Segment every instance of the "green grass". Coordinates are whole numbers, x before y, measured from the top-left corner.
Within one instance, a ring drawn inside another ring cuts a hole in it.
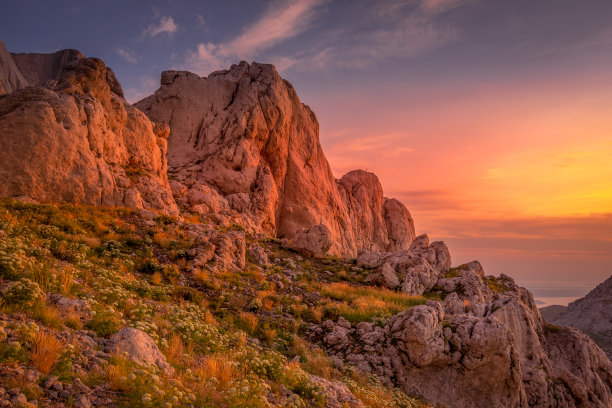
[[[323,290],[323,294],[338,302],[329,304],[326,308],[328,312],[335,313],[340,316],[353,323],[387,317],[405,310],[411,307],[424,304],[428,300],[423,296],[413,296],[403,293],[381,288],[361,286],[352,286],[346,283],[338,282],[326,286]]]
[[[499,281],[498,279],[494,277],[487,276],[483,278],[485,279],[484,280],[487,285],[492,291],[500,293],[505,292],[509,290],[509,288],[500,282]]]

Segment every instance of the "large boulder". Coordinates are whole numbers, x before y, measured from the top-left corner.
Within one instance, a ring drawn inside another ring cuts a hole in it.
[[[137,363],[143,365],[155,366],[171,376],[174,372],[173,367],[167,362],[165,357],[161,352],[151,337],[146,333],[140,330],[129,327],[125,327],[111,337],[108,347],[109,352],[117,354]]]
[[[359,249],[372,249],[380,251],[393,251],[407,248],[414,236],[414,227],[409,213],[400,201],[384,198],[379,181],[373,174],[362,171],[351,172],[336,182],[321,148],[318,137],[319,126],[315,114],[301,102],[292,86],[280,77],[272,65],[242,62],[227,70],[217,71],[204,78],[189,72],[169,71],[162,73],[161,86],[154,94],[135,104],[153,120],[169,123],[171,130],[168,149],[169,172],[179,185],[174,190],[180,193],[181,204],[201,212],[233,211],[248,215],[259,232],[292,239],[299,233],[321,223],[329,229],[332,242],[330,253],[355,257]]]
[[[325,225],[317,224],[308,229],[298,231],[293,240],[292,245],[295,249],[300,250],[313,255],[320,256],[325,255],[332,246],[333,242],[331,238],[331,232]]]
[[[167,164],[165,156],[167,145],[167,127],[155,126],[143,113],[129,105],[123,98],[121,88],[112,72],[101,60],[82,57],[78,52],[70,50],[45,56],[41,54],[17,54],[17,64],[5,60],[15,57],[0,52],[5,64],[22,67],[29,86],[0,97],[0,180],[0,196],[27,196],[41,202],[63,202],[151,209],[166,214],[178,214],[178,209],[171,194],[167,177]],[[2,82],[13,83],[2,77]]]

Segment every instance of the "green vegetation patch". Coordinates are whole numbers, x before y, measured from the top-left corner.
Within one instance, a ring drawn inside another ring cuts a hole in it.
[[[357,323],[363,321],[369,321],[378,318],[383,318],[391,316],[414,306],[426,303],[427,299],[423,296],[413,296],[403,293],[382,288],[363,286],[352,286],[346,283],[338,282],[327,285],[323,290],[323,294],[338,302],[327,304],[327,311],[331,312],[343,317],[352,323]]]

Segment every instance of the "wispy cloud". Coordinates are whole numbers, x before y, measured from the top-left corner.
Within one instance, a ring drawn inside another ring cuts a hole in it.
[[[406,0],[366,1],[347,5],[330,3],[325,0],[287,0],[283,1],[273,1],[265,12],[239,34],[225,42],[201,42],[196,50],[190,53],[185,63],[185,68],[204,74],[224,67],[243,59],[247,60],[258,59],[273,63],[282,71],[299,65],[303,70],[340,67],[349,68],[364,68],[389,59],[410,57],[456,40],[460,34],[456,27],[443,21],[441,16],[451,10],[476,0]],[[325,29],[318,25],[316,16],[332,7],[339,20],[334,27]],[[308,38],[301,36],[299,47],[291,47],[291,41],[302,33],[308,33]]]
[[[323,4],[323,0],[293,0],[280,3],[274,1],[259,19],[245,29],[238,36],[224,43],[198,43],[197,51],[188,57],[187,65],[203,73],[226,66],[241,59],[251,59],[279,44],[301,33],[308,27],[315,15],[317,7]],[[290,58],[286,56],[277,59],[282,61],[285,66],[290,66],[294,61]]]
[[[446,12],[453,9],[464,5],[469,3],[474,0],[422,0],[420,6],[421,10],[427,13],[438,14]]]
[[[178,30],[178,26],[174,21],[173,17],[169,16],[162,16],[159,21],[148,26],[142,33],[142,37],[155,37],[159,35],[165,34],[171,37]]]
[[[116,49],[117,54],[123,58],[126,61],[132,64],[137,64],[138,62],[138,58],[132,53],[125,49],[120,47]]]
[[[452,9],[468,4],[471,0],[394,0],[378,2],[365,2],[351,11],[350,18],[343,23],[343,27],[322,38],[314,49],[302,53],[299,59],[302,66],[307,69],[315,68],[366,68],[378,63],[394,59],[403,59],[413,57],[427,51],[455,41],[460,37],[459,29],[442,18],[443,14]]]

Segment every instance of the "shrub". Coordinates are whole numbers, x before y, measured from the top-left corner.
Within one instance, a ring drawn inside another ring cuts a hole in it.
[[[311,401],[315,407],[324,407],[326,399],[325,395],[325,391],[322,386],[313,381],[312,376],[301,369],[299,363],[289,363],[286,368],[282,382],[292,391],[301,397]]]
[[[109,337],[118,331],[122,326],[121,322],[114,312],[106,311],[102,311],[96,313],[90,321],[86,324],[86,328],[95,332],[98,336],[105,337]]]
[[[164,269],[163,266],[158,263],[156,259],[149,258],[145,260],[138,266],[138,271],[144,274],[151,275],[155,274],[156,273],[162,273]]]
[[[3,292],[3,298],[7,305],[10,305],[22,310],[35,308],[40,306],[43,302],[44,294],[37,283],[34,282],[27,278],[23,278],[18,281],[9,282]]]
[[[509,290],[509,288],[502,283],[498,281],[498,279],[492,276],[486,276],[485,275],[484,280],[488,286],[492,291],[502,293],[500,292],[505,292]]]
[[[545,333],[550,334],[552,334],[560,332],[562,329],[562,327],[550,323],[546,323],[543,327]]]

